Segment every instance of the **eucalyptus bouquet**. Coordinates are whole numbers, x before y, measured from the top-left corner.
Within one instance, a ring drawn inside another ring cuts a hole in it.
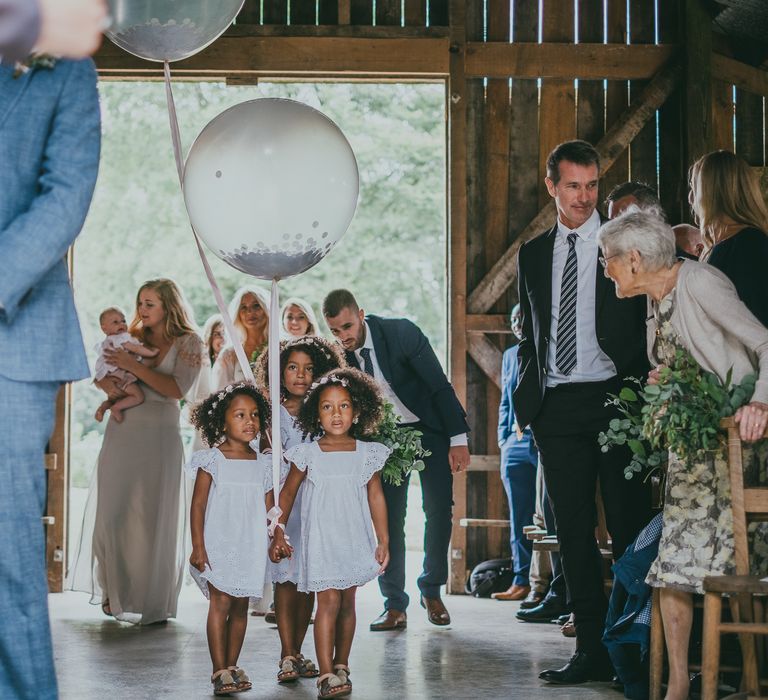
[[[421,441],[422,433],[414,428],[399,426],[397,421],[398,417],[391,403],[385,401],[383,411],[383,417],[377,428],[376,432],[371,436],[371,440],[382,443],[392,450],[382,470],[382,477],[386,482],[395,486],[401,485],[405,477],[412,471],[422,471],[425,466],[422,458],[429,456],[431,452],[423,448]]]
[[[726,440],[719,428],[720,418],[732,415],[743,405],[749,401],[754,391],[756,376],[750,373],[739,385],[733,385],[730,370],[724,383],[714,374],[703,370],[685,349],[678,347],[672,361],[661,369],[659,383],[645,385],[635,377],[629,380],[639,388],[623,387],[618,395],[611,394],[607,405],[615,405],[622,417],[612,419],[606,431],[600,433],[598,440],[603,452],[617,445],[628,445],[632,454],[631,462],[625,469],[625,478],[630,479],[637,473],[645,473],[645,478],[664,468],[670,450],[682,459],[703,459],[707,453],[723,450]]]

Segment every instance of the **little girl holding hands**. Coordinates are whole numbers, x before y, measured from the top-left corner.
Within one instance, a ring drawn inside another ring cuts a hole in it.
[[[282,684],[296,681],[300,678],[316,678],[319,674],[316,665],[300,653],[311,619],[315,601],[315,592],[298,592],[297,587],[301,540],[301,504],[304,486],[299,487],[286,528],[286,537],[293,550],[292,556],[271,565],[271,577],[275,587],[275,615],[281,643],[281,649],[277,681]],[[347,365],[337,343],[315,336],[305,336],[280,343],[281,410],[280,419],[281,444],[284,451],[311,440],[298,425],[296,418],[305,396],[314,378]],[[268,352],[264,352],[259,359],[256,375],[257,384],[268,393]],[[282,482],[287,476],[290,463],[286,462]]]
[[[354,368],[329,371],[312,385],[305,397],[297,418],[299,427],[317,441],[296,445],[284,454],[291,463],[290,472],[280,493],[281,523],[287,522],[300,486],[304,485],[301,507],[301,535],[297,550],[298,575],[297,590],[302,593],[317,592],[318,606],[315,621],[314,638],[321,674],[317,681],[319,698],[342,697],[351,693],[349,657],[355,630],[355,590],[384,571],[389,561],[387,515],[380,474],[390,452],[384,445],[358,439],[371,434],[381,418],[382,400],[373,379]],[[276,562],[292,555],[292,549],[278,526],[269,551],[270,558]]]
[[[269,407],[263,395],[249,384],[241,383],[228,386],[204,400],[192,412],[192,422],[211,449],[196,451],[187,467],[188,476],[195,479],[190,518],[192,546],[190,572],[210,602],[207,624],[208,645],[213,665],[212,681],[215,695],[225,695],[250,689],[252,685],[246,673],[237,664],[247,627],[249,597],[262,597],[266,578],[268,538],[265,493],[272,488],[271,458],[259,451],[259,444],[264,445],[270,417]]]

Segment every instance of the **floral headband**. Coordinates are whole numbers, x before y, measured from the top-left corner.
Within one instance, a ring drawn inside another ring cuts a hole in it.
[[[239,382],[241,383],[227,385],[224,389],[220,391],[211,405],[211,409],[208,411],[208,415],[213,415],[214,411],[220,402],[236,390],[252,386],[246,382]]]
[[[314,336],[305,336],[287,342],[283,350],[283,351],[290,350],[297,346],[304,345],[308,345],[318,349],[326,360],[330,360],[334,357],[328,348],[325,341]]]
[[[302,402],[306,403],[311,393],[312,393],[317,389],[325,385],[332,384],[336,384],[346,388],[349,387],[349,381],[345,378],[333,374],[329,374],[322,377],[311,385]]]

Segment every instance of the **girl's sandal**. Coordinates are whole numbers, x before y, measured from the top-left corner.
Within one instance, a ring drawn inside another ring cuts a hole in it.
[[[322,700],[326,698],[332,698],[348,696],[351,692],[351,687],[348,683],[344,683],[339,676],[333,673],[326,673],[318,678],[317,683],[318,691],[317,700]]]
[[[286,656],[279,662],[280,671],[278,672],[277,679],[278,683],[286,683],[296,681],[299,677],[299,665],[295,656]]]
[[[108,599],[102,602],[101,607],[103,613],[107,616],[114,617],[114,616],[111,610],[110,604]]]
[[[341,664],[334,665],[334,672],[338,677],[344,684],[349,686],[350,691],[352,687],[352,683],[349,679],[351,674],[349,667],[345,665]]]
[[[297,654],[296,659],[297,659],[299,674],[301,678],[315,678],[319,676],[319,670],[312,660],[306,658],[301,654]]]
[[[228,669],[222,669],[212,674],[211,681],[214,687],[213,691],[215,696],[225,696],[237,692],[237,685],[231,673]]]
[[[249,690],[252,688],[252,684],[245,670],[236,666],[232,666],[228,668],[236,684],[236,692],[241,692]]]

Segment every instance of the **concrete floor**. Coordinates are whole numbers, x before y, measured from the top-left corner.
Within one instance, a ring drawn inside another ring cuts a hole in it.
[[[587,698],[619,700],[623,697],[603,683],[563,688],[544,685],[536,678],[542,669],[561,666],[573,652],[573,641],[563,638],[555,625],[518,623],[513,616],[519,605],[455,595],[445,599],[454,622],[447,629],[429,625],[413,590],[407,631],[395,633],[369,633],[367,624],[381,612],[381,601],[376,583],[371,582],[358,593],[358,629],[350,660],[355,698],[365,700],[396,698],[419,700],[488,698],[565,700]],[[162,698],[186,700],[211,697],[210,664],[205,633],[207,602],[194,586],[183,589],[177,619],[164,626],[136,627],[103,617],[99,607],[89,605],[85,593],[51,594],[50,601],[54,647],[62,700],[140,700]],[[280,699],[303,700],[316,697],[315,682],[305,679],[292,686],[278,686],[275,680],[279,650],[276,628],[252,616],[240,662],[255,683],[252,691],[236,695],[244,700]],[[409,552],[408,568],[415,583],[420,556]],[[314,659],[310,630],[306,652]]]

